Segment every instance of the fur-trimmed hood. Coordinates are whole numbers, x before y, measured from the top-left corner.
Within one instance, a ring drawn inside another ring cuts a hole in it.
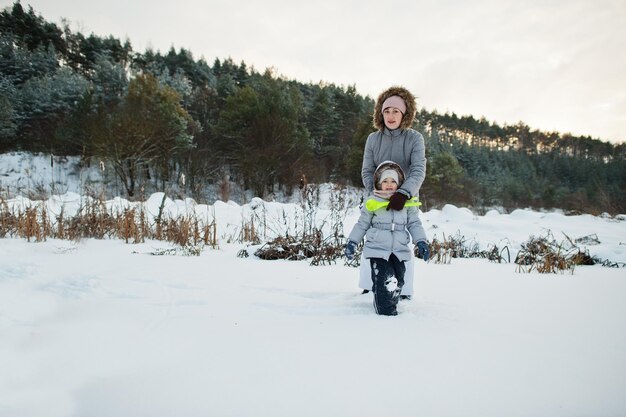
[[[391,169],[395,170],[398,174],[399,181],[398,188],[403,184],[405,180],[405,176],[404,172],[400,166],[400,165],[392,161],[387,160],[378,165],[374,173],[374,186],[376,190],[380,190],[380,177],[385,170]]]
[[[396,95],[403,99],[407,108],[400,125],[400,129],[407,129],[411,127],[417,111],[416,99],[415,99],[414,95],[405,88],[400,86],[392,86],[380,94],[376,102],[373,117],[373,124],[379,131],[383,131],[385,127],[382,111],[382,105],[385,100],[390,97]]]

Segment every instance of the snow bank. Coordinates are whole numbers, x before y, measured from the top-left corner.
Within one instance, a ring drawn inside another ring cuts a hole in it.
[[[420,215],[429,239],[443,240],[455,236],[463,237],[466,242],[475,242],[480,250],[485,250],[494,244],[500,248],[508,246],[513,258],[522,245],[532,237],[538,238],[550,233],[558,242],[578,239],[592,235],[597,236],[598,243],[591,241],[578,246],[593,256],[614,262],[626,262],[626,216],[597,216],[585,215],[567,216],[560,212],[542,212],[518,209],[507,215],[492,210],[481,216],[473,213],[468,209],[446,204],[441,210],[433,209]],[[106,209],[113,213],[121,213],[131,208],[143,211],[150,223],[160,215],[162,219],[192,216],[202,225],[216,224],[218,238],[223,242],[233,242],[244,227],[253,225],[261,240],[267,241],[279,236],[300,234],[312,223],[328,234],[334,222],[342,220],[346,237],[359,217],[359,207],[354,204],[353,195],[348,195],[345,206],[334,211],[329,208],[305,206],[304,202],[296,203],[267,202],[254,197],[249,204],[240,205],[232,201],[225,203],[217,200],[213,205],[199,204],[192,199],[171,199],[163,193],[154,193],[145,202],[132,202],[118,197],[104,202]],[[14,212],[23,211],[28,207],[45,207],[52,222],[62,211],[66,218],[75,215],[85,206],[94,202],[91,198],[68,192],[62,195],[56,195],[42,201],[33,201],[22,196],[6,201],[9,210]]]

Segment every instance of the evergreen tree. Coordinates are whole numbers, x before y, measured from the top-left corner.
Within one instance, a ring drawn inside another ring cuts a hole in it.
[[[214,87],[216,83],[216,79],[211,69],[204,60],[194,60],[191,51],[181,48],[178,52],[172,46],[168,54],[163,57],[163,62],[168,71],[170,76],[183,75],[190,83],[190,87],[197,87],[201,86],[210,87]]]
[[[79,62],[73,62],[70,66],[78,70],[84,75],[89,78],[93,72],[98,60],[105,56],[109,57],[111,62],[118,64],[126,70],[131,60],[132,52],[132,47],[128,39],[123,43],[118,39],[111,36],[104,38],[92,34],[86,38],[79,33],[77,39],[78,46],[78,50],[71,58]]]
[[[335,105],[334,98],[330,89],[321,86],[317,90],[313,102],[311,110],[308,112],[306,124],[311,138],[314,154],[319,163],[319,171],[315,177],[328,178],[335,169],[337,164],[336,160],[341,158],[340,149],[337,142],[337,135],[339,128],[339,115],[336,110]]]
[[[74,73],[69,68],[61,68],[56,73],[30,79],[23,84],[19,91],[19,106],[17,110],[17,117],[23,130],[18,146],[24,149],[55,152],[64,148],[64,144],[55,142],[56,131],[74,110],[76,104],[88,90],[89,86],[88,81],[78,74]]]
[[[225,163],[241,175],[244,186],[253,190],[260,196],[272,190],[274,184],[294,184],[299,177],[297,171],[307,165],[309,156],[307,142],[308,138],[306,130],[299,120],[299,93],[293,89],[285,88],[279,80],[274,79],[270,72],[265,73],[258,91],[249,86],[238,89],[236,93],[228,98],[224,109],[221,113],[218,126],[219,144],[219,154]]]
[[[11,142],[17,131],[18,128],[15,105],[19,106],[17,90],[11,81],[6,77],[0,77],[0,151],[10,150]]]
[[[115,62],[113,58],[107,54],[97,54],[93,66],[93,75],[92,75],[94,95],[94,100],[105,106],[114,106],[120,101],[125,93],[128,83],[127,74],[123,66],[119,62]]]
[[[0,12],[0,33],[5,34],[13,34],[20,44],[24,45],[29,51],[33,51],[41,47],[45,49],[50,46],[55,50],[62,54],[66,52],[66,47],[62,30],[53,23],[46,22],[41,15],[36,15],[31,5],[27,13],[19,1],[16,1],[11,8],[7,8]]]
[[[429,158],[427,165],[427,171],[425,181],[420,192],[420,199],[424,202],[439,204],[445,204],[451,201],[460,201],[458,193],[463,187],[462,183],[463,169],[456,158],[450,152],[440,152]]]
[[[42,77],[55,72],[59,68],[58,64],[56,52],[53,47],[40,45],[32,50],[23,47],[15,43],[15,37],[11,34],[4,33],[0,35],[0,73],[4,77],[8,78],[15,86],[20,85],[32,78],[38,77]]]
[[[363,183],[361,174],[363,157],[366,141],[368,136],[374,129],[372,125],[371,117],[362,118],[355,131],[352,138],[351,145],[346,155],[345,162],[347,174],[347,178],[351,181],[354,186],[361,187]]]
[[[91,120],[90,132],[93,139],[94,153],[101,156],[110,162],[124,186],[129,197],[134,196],[141,172],[148,166],[154,166],[161,180],[169,179],[169,162],[192,145],[192,139],[189,129],[193,122],[186,111],[180,106],[180,96],[169,87],[160,85],[154,76],[147,74],[138,76],[129,83],[128,90],[122,102],[110,112],[104,112],[102,108]]]

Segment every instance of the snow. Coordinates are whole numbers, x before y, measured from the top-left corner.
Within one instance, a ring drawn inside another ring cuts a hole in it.
[[[76,242],[51,239],[37,243],[15,238],[0,239],[0,417],[272,416],[487,416],[626,416],[626,269],[596,266],[577,266],[572,274],[517,273],[514,263],[491,263],[483,259],[453,259],[448,265],[415,261],[413,300],[400,302],[398,317],[376,316],[370,294],[361,295],[357,287],[359,271],[342,263],[313,267],[306,261],[270,261],[235,256],[245,245],[236,242],[246,222],[252,222],[263,241],[284,233],[297,234],[307,227],[304,210],[310,209],[316,223],[327,230],[334,215],[331,184],[324,184],[313,208],[294,202],[281,203],[252,198],[248,204],[218,201],[209,205],[156,193],[139,203],[118,197],[104,202],[107,211],[143,210],[150,223],[160,214],[166,217],[193,216],[204,224],[216,224],[219,248],[205,247],[199,256],[152,256],[155,251],[173,246],[160,240],[128,245],[122,241],[86,239]],[[467,209],[449,205],[420,214],[429,238],[460,236],[486,250],[491,244],[509,248],[512,260],[524,241],[550,233],[558,241],[594,236],[580,245],[599,259],[626,263],[626,216],[597,216],[518,210],[506,215],[493,209],[481,216]],[[44,206],[53,222],[62,211],[65,217],[76,215],[91,202],[69,178],[64,191],[45,200],[28,199],[20,191],[2,202],[13,212]],[[24,175],[45,168],[45,161],[18,156],[0,158],[1,188],[23,189],[45,181]],[[348,194],[343,230],[347,234],[359,217],[354,194]],[[53,178],[66,178],[61,170]]]
[[[104,416],[377,416],[381,415],[458,416],[626,416],[626,277],[624,270],[599,266],[577,267],[573,274],[518,274],[514,264],[498,264],[479,259],[453,259],[450,264],[415,262],[414,300],[401,302],[398,317],[381,317],[374,314],[371,294],[361,295],[357,288],[358,270],[341,264],[313,267],[305,261],[265,261],[235,256],[244,245],[231,243],[243,220],[255,215],[266,220],[267,235],[297,228],[300,206],[254,200],[246,205],[217,202],[210,206],[166,198],[165,212],[173,216],[190,213],[218,224],[219,249],[205,248],[200,256],[153,256],[149,254],[170,244],[154,241],[131,245],[115,240],[49,241],[31,244],[21,239],[0,239],[0,416],[27,417]],[[484,246],[505,243],[514,251],[533,234],[541,235],[550,229],[557,239],[596,234],[601,243],[588,246],[589,253],[617,262],[626,262],[626,223],[624,217],[569,216],[520,210],[507,215],[491,211],[480,217],[466,209],[449,206],[421,214],[429,237],[460,234]],[[85,198],[68,192],[41,202],[18,197],[7,202],[14,207],[44,204],[52,211],[77,212]],[[156,215],[165,195],[154,194],[142,205],[147,212]],[[119,198],[106,202],[107,208],[118,209],[140,205]],[[358,217],[358,207],[349,208],[344,226],[348,232]],[[328,219],[329,210],[318,209],[317,221]]]

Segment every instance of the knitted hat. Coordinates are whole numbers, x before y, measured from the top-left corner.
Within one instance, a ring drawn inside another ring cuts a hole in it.
[[[381,110],[383,111],[387,108],[391,107],[399,109],[404,115],[406,112],[406,104],[404,100],[399,96],[395,95],[389,97],[383,102]]]
[[[400,184],[399,177],[397,170],[393,169],[385,169],[381,174],[379,178],[379,184],[382,185],[383,181],[388,178],[390,178],[394,180],[398,185]]]
[[[405,176],[404,172],[400,166],[396,163],[392,161],[387,160],[378,165],[374,173],[374,190],[380,190],[382,182],[385,178],[393,178],[400,187],[405,180]],[[397,177],[387,172],[388,170],[392,170],[396,172]]]

